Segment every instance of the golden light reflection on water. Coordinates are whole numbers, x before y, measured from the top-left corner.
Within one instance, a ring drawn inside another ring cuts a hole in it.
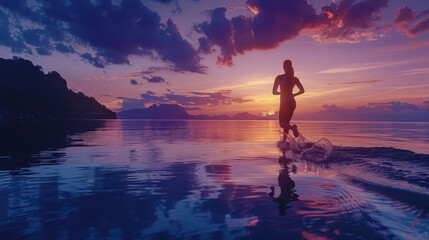
[[[174,236],[226,236],[225,238],[261,237],[258,233],[299,238],[335,238],[339,235],[370,239],[375,236],[401,236],[422,237],[428,222],[424,201],[427,188],[423,171],[428,168],[415,162],[411,167],[408,160],[425,156],[390,148],[374,148],[398,142],[404,147],[417,148],[427,141],[427,124],[399,124],[403,129],[391,131],[399,126],[395,123],[298,122],[301,133],[310,139],[326,138],[337,144],[350,145],[367,148],[350,148],[351,156],[358,154],[357,162],[352,158],[337,162],[317,163],[310,161],[285,159],[276,145],[279,138],[278,121],[211,121],[107,120],[104,125],[71,135],[70,144],[56,149],[50,148],[32,156],[35,160],[42,159],[20,171],[0,175],[0,186],[8,186],[1,193],[7,203],[3,208],[7,215],[19,219],[20,214],[45,217],[47,222],[57,220],[48,216],[61,216],[88,232],[100,222],[110,221],[107,229],[113,231],[122,222],[116,222],[115,216],[128,220],[120,227],[129,231],[128,219],[132,219],[133,232],[142,238],[165,232]],[[28,229],[29,224],[23,219],[18,232]],[[79,225],[84,217],[90,220],[87,225]],[[35,205],[25,205],[28,198]],[[6,226],[6,221],[0,221],[0,226]],[[57,204],[49,208],[51,200]],[[397,155],[407,158],[393,159]]]
[[[177,161],[190,162],[208,158],[208,162],[229,161],[242,158],[246,159],[247,164],[253,164],[252,157],[257,156],[255,160],[259,157],[278,158],[281,154],[276,144],[280,137],[278,121],[198,121],[194,120],[186,121],[175,121],[157,120],[153,121],[139,120],[127,120],[123,121],[113,120],[105,122],[104,131],[91,131],[72,137],[76,139],[82,139],[81,144],[93,146],[90,148],[73,148],[67,149],[70,157],[72,154],[81,155],[88,151],[97,151],[89,157],[94,160],[101,157],[104,162],[128,161],[132,159],[136,161],[149,157],[155,162],[172,162]],[[410,150],[420,153],[429,153],[429,138],[429,123],[389,123],[367,122],[320,122],[302,121],[297,123],[301,132],[309,141],[313,141],[325,138],[337,146],[370,147],[391,147]],[[309,165],[302,168],[305,173],[324,171]],[[263,170],[273,173],[275,169]],[[81,158],[80,161],[87,161]],[[110,146],[106,150],[105,146]]]

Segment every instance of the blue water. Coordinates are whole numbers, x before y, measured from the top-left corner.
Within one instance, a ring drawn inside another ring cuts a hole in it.
[[[297,122],[301,132],[311,143],[324,138],[335,146],[325,159],[291,157],[276,146],[280,136],[277,121],[225,121],[95,120],[58,123],[31,123],[0,127],[0,239],[265,239],[272,238],[297,239],[429,239],[429,123],[330,122]]]

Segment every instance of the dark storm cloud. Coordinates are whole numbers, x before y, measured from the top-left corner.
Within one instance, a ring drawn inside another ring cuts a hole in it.
[[[421,11],[415,11],[405,6],[400,8],[396,14],[394,21],[397,26],[397,30],[401,32],[405,32],[408,36],[415,37],[425,32],[429,31],[429,18],[427,18],[422,20],[420,19],[428,15],[429,15],[429,8]]]
[[[36,51],[39,55],[45,55],[47,56],[52,54],[52,51],[48,48],[42,47],[38,47],[37,46]]]
[[[190,43],[183,39],[179,32],[176,24],[170,19],[168,19],[165,29],[161,33],[161,38],[164,46],[169,46],[158,50],[158,53],[164,61],[170,61],[174,63],[174,70],[178,72],[191,71],[189,72],[205,73],[206,68],[200,64],[201,57],[197,53],[197,52]]]
[[[252,25],[255,48],[262,49],[269,49],[277,47],[282,42],[296,37],[303,28],[318,21],[318,17],[314,8],[305,0],[287,1],[277,0],[273,1],[253,0],[247,0],[247,6],[256,13],[255,17],[246,20]]]
[[[134,72],[128,73],[123,76],[127,77],[142,77],[146,75],[154,73],[156,71],[150,70],[143,70],[145,71]]]
[[[163,97],[165,96],[158,96],[151,93],[145,92],[147,93],[140,94],[142,100],[146,103],[168,103],[168,100]]]
[[[29,52],[30,46],[36,48],[39,54],[50,54],[54,50],[70,53],[71,49],[64,48],[69,41],[84,46],[89,46],[95,52],[96,58],[84,53],[79,53],[83,59],[97,67],[103,67],[109,64],[129,64],[129,55],[150,55],[154,53],[163,61],[171,65],[172,70],[180,72],[191,72],[204,73],[206,68],[200,64],[200,58],[196,49],[187,41],[183,39],[175,23],[168,19],[166,24],[162,24],[160,16],[149,9],[138,0],[124,0],[118,5],[113,4],[111,0],[96,1],[80,0],[61,0],[55,1],[41,0],[30,8],[30,2],[25,0],[11,1],[1,0],[0,5],[0,44],[8,47],[17,52]],[[35,25],[30,27],[21,22],[29,20]],[[8,20],[17,19],[14,23]],[[161,1],[166,3],[171,1]]]
[[[181,95],[168,95],[177,97],[179,96],[185,99],[190,103],[195,103],[199,102],[201,104],[195,104],[198,105],[211,105],[215,106],[220,105],[229,105],[233,103],[241,103],[250,102],[254,100],[252,99],[239,98],[229,97],[233,90],[222,90],[214,93],[200,92],[190,92],[190,94],[198,96],[196,97],[192,97],[186,96],[185,98]],[[190,105],[196,105],[194,104],[187,104]]]
[[[372,107],[367,107],[363,106],[357,109],[378,109],[383,110],[402,111],[412,111],[419,110],[419,109],[416,105],[412,104],[394,101],[390,102],[380,103],[367,103],[369,104],[367,105]]]
[[[12,35],[10,27],[10,23],[8,15],[5,12],[0,9],[0,45],[2,45],[10,48],[12,52],[17,53],[21,53],[23,52],[31,54],[32,53],[31,49],[27,47],[22,36],[23,35],[12,37]]]
[[[143,76],[142,78],[146,80],[150,83],[161,83],[165,82],[165,79],[159,76],[152,76],[152,75],[149,77]]]
[[[336,39],[337,41],[352,42],[359,42],[362,37],[372,40],[376,37],[370,32],[359,32],[359,30],[375,30],[379,29],[373,23],[380,19],[379,13],[383,7],[387,7],[389,0],[367,0],[363,1],[349,0],[344,0],[338,3],[333,3],[330,5],[322,8],[322,12],[327,18],[327,24],[325,23],[326,19],[324,16],[322,19],[321,25],[318,26],[321,32],[320,37],[321,40]]]
[[[130,79],[130,84],[133,85],[139,85],[139,83],[134,79]]]
[[[159,2],[164,4],[168,4],[174,2],[176,7],[176,9],[171,11],[174,13],[181,13],[182,11],[182,10],[178,2],[178,0],[154,0],[152,1]]]
[[[230,97],[231,90],[224,90],[213,93],[197,92],[192,92],[188,94],[175,94],[169,90],[167,94],[159,95],[155,95],[155,93],[151,91],[147,91],[147,92],[140,95],[142,97],[139,99],[135,99],[123,97],[116,97],[119,99],[123,100],[123,104],[121,110],[136,108],[141,108],[147,104],[178,104],[185,107],[193,107],[193,110],[197,110],[197,108],[211,106],[230,105],[234,103],[241,103],[252,102],[254,99],[250,99],[238,97]]]
[[[174,1],[175,0],[153,0],[153,1],[162,3],[167,4],[168,4]]]
[[[250,102],[254,99],[250,99],[238,97],[230,97],[231,90],[223,90],[214,93],[196,92],[191,92],[188,94],[175,94],[169,90],[169,93],[161,96],[156,96],[152,94],[141,94],[141,98],[148,102],[161,104],[162,103],[179,104],[183,106],[209,106],[230,105],[233,103],[241,103]]]
[[[199,50],[205,54],[207,54],[211,53],[211,49],[212,45],[208,39],[205,37],[203,37],[198,39],[199,45]]]
[[[254,100],[252,99],[238,97],[234,97],[230,96],[232,91],[230,90],[223,90],[216,92],[212,93],[202,92],[192,92],[188,94],[174,94],[171,90],[167,89],[168,93],[161,95],[155,95],[155,93],[151,91],[147,91],[147,92],[140,95],[140,99],[129,98],[125,97],[118,97],[116,98],[122,100],[122,104],[121,111],[131,109],[140,108],[144,108],[149,105],[154,104],[178,104],[188,110],[200,110],[205,107],[226,105],[230,105],[234,103],[242,103],[251,102]]]
[[[174,71],[175,69],[174,67],[170,66],[157,66],[153,67],[154,66],[150,67],[146,70],[144,70],[136,72],[127,73],[123,76],[128,77],[141,77],[149,75],[154,73],[157,72]]]
[[[388,0],[370,0],[362,1],[348,0],[344,0],[337,4],[332,4],[328,6],[323,7],[321,11],[327,11],[333,14],[332,19],[342,19],[344,26],[348,27],[365,28],[369,28],[373,26],[373,22],[379,19],[379,16],[375,13],[379,13],[382,8],[387,6]]]
[[[120,109],[118,110],[122,111],[132,109],[138,109],[145,108],[146,101],[142,99],[136,99],[124,97],[118,97],[116,98],[122,100],[122,105]]]
[[[104,68],[103,60],[97,56],[93,57],[92,55],[88,53],[83,53],[85,54],[80,54],[81,58],[86,62],[90,63],[91,64],[95,67],[100,68]]]
[[[418,11],[418,14],[416,15],[416,19],[418,19],[425,16],[429,15],[429,9],[424,9],[426,10]]]
[[[394,22],[397,23],[409,22],[413,20],[415,16],[415,11],[414,11],[409,8],[405,6],[399,9],[395,16]]]
[[[75,51],[73,47],[71,46],[64,45],[63,43],[59,43],[55,45],[55,50],[62,53],[74,53]]]
[[[217,8],[209,12],[211,17],[210,22],[205,22],[195,27],[197,31],[202,33],[210,40],[211,44],[220,46],[222,56],[218,57],[218,64],[223,65],[232,66],[231,56],[236,55],[235,50],[233,39],[233,29],[231,21],[225,17],[227,9],[223,7],[224,8]],[[200,47],[204,52],[208,52],[207,49],[207,44],[203,42],[204,45]]]
[[[83,0],[36,0],[32,1],[22,0],[0,0],[0,45],[10,48],[13,52],[48,55],[55,51],[68,54],[77,53],[85,61],[99,68],[112,64],[129,64],[129,57],[133,55],[148,56],[166,63],[167,71],[205,73],[207,68],[201,64],[200,54],[212,54],[214,45],[220,48],[217,65],[233,66],[233,57],[257,49],[265,50],[277,48],[282,42],[295,38],[304,30],[309,30],[311,36],[320,41],[357,42],[364,40],[374,40],[381,36],[376,32],[386,30],[386,27],[374,25],[380,18],[379,12],[388,5],[389,0],[339,0],[317,10],[306,0],[247,0],[246,5],[255,15],[249,17],[242,15],[226,18],[227,8],[222,7],[209,11],[209,20],[195,25],[195,30],[201,34],[198,40],[199,48],[196,48],[180,34],[178,26],[170,18],[161,23],[161,17],[155,12],[146,7],[140,0],[99,0],[95,1]],[[395,23],[402,26],[402,31],[406,31],[409,36],[416,36],[429,30],[429,19],[422,19],[429,14],[429,10],[415,11],[402,7],[395,19]],[[179,12],[179,8],[176,0],[152,0],[165,4],[176,4]],[[83,52],[75,52],[81,48],[90,48]]]
[[[302,30],[307,29],[313,30],[317,33],[314,37],[320,40],[334,40],[342,42],[357,42],[363,39],[373,39],[377,36],[364,31],[377,29],[373,22],[379,20],[378,14],[382,8],[387,6],[388,0],[366,0],[362,1],[352,0],[345,0],[323,7],[321,13],[317,14],[315,9],[305,0],[275,0],[271,1],[255,0],[247,0],[247,6],[255,15],[251,17],[241,15],[228,19],[225,15],[227,8],[217,8],[209,12],[210,20],[196,25],[194,30],[205,35],[199,41],[200,46],[199,50],[204,53],[212,53],[211,47],[217,45],[221,51],[217,61],[218,65],[233,66],[232,56],[256,49],[272,49],[277,47],[284,41],[292,39],[299,35]]]
[[[46,48],[50,48],[50,36],[44,30],[40,29],[32,29],[30,30],[24,30],[23,32],[23,36],[26,43],[37,47]]]
[[[241,54],[243,54],[245,50],[251,50],[255,43],[253,38],[252,27],[252,21],[249,19],[243,16],[240,16],[233,18],[231,22],[232,22],[234,29],[234,42],[236,47],[236,51]]]
[[[409,30],[409,35],[413,36],[417,36],[424,32],[427,32],[429,29],[429,17],[428,19],[422,20],[418,22],[410,29]]]

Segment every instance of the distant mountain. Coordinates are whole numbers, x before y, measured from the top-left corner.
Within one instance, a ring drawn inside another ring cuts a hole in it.
[[[211,120],[231,120],[231,117],[227,115],[223,114],[225,115],[217,115],[213,116],[205,115],[191,115],[193,119]]]
[[[241,112],[243,113],[238,113],[233,116],[232,119],[237,120],[261,120],[265,119],[263,117],[252,114],[245,112]]]
[[[116,118],[116,114],[99,103],[94,98],[86,96],[82,92],[76,93],[68,89],[66,81],[55,71],[45,74],[40,66],[35,66],[31,61],[19,58],[15,58],[10,60],[0,58],[0,119],[33,119],[62,118],[66,119],[87,118]]]
[[[231,117],[226,115],[211,116],[205,115],[192,115],[188,114],[184,108],[178,105],[174,104],[166,104],[156,105],[154,104],[148,108],[140,109],[134,109],[122,111],[117,114],[118,119],[194,119],[217,120],[261,120],[265,118],[258,116],[245,112],[237,114]]]
[[[185,109],[178,105],[172,104],[162,104],[158,106],[154,104],[151,107],[142,109],[133,109],[119,112],[117,115],[119,119],[190,119],[195,117],[188,114]]]

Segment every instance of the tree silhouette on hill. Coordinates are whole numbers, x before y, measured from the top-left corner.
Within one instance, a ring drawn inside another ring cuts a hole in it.
[[[71,119],[82,118],[116,118],[116,114],[99,103],[93,97],[89,97],[80,92],[76,93],[68,88],[66,80],[61,77],[60,74],[54,71],[45,74],[40,66],[35,66],[31,61],[14,57],[14,59],[4,59],[0,58],[0,117],[8,119],[30,119],[63,118]]]

